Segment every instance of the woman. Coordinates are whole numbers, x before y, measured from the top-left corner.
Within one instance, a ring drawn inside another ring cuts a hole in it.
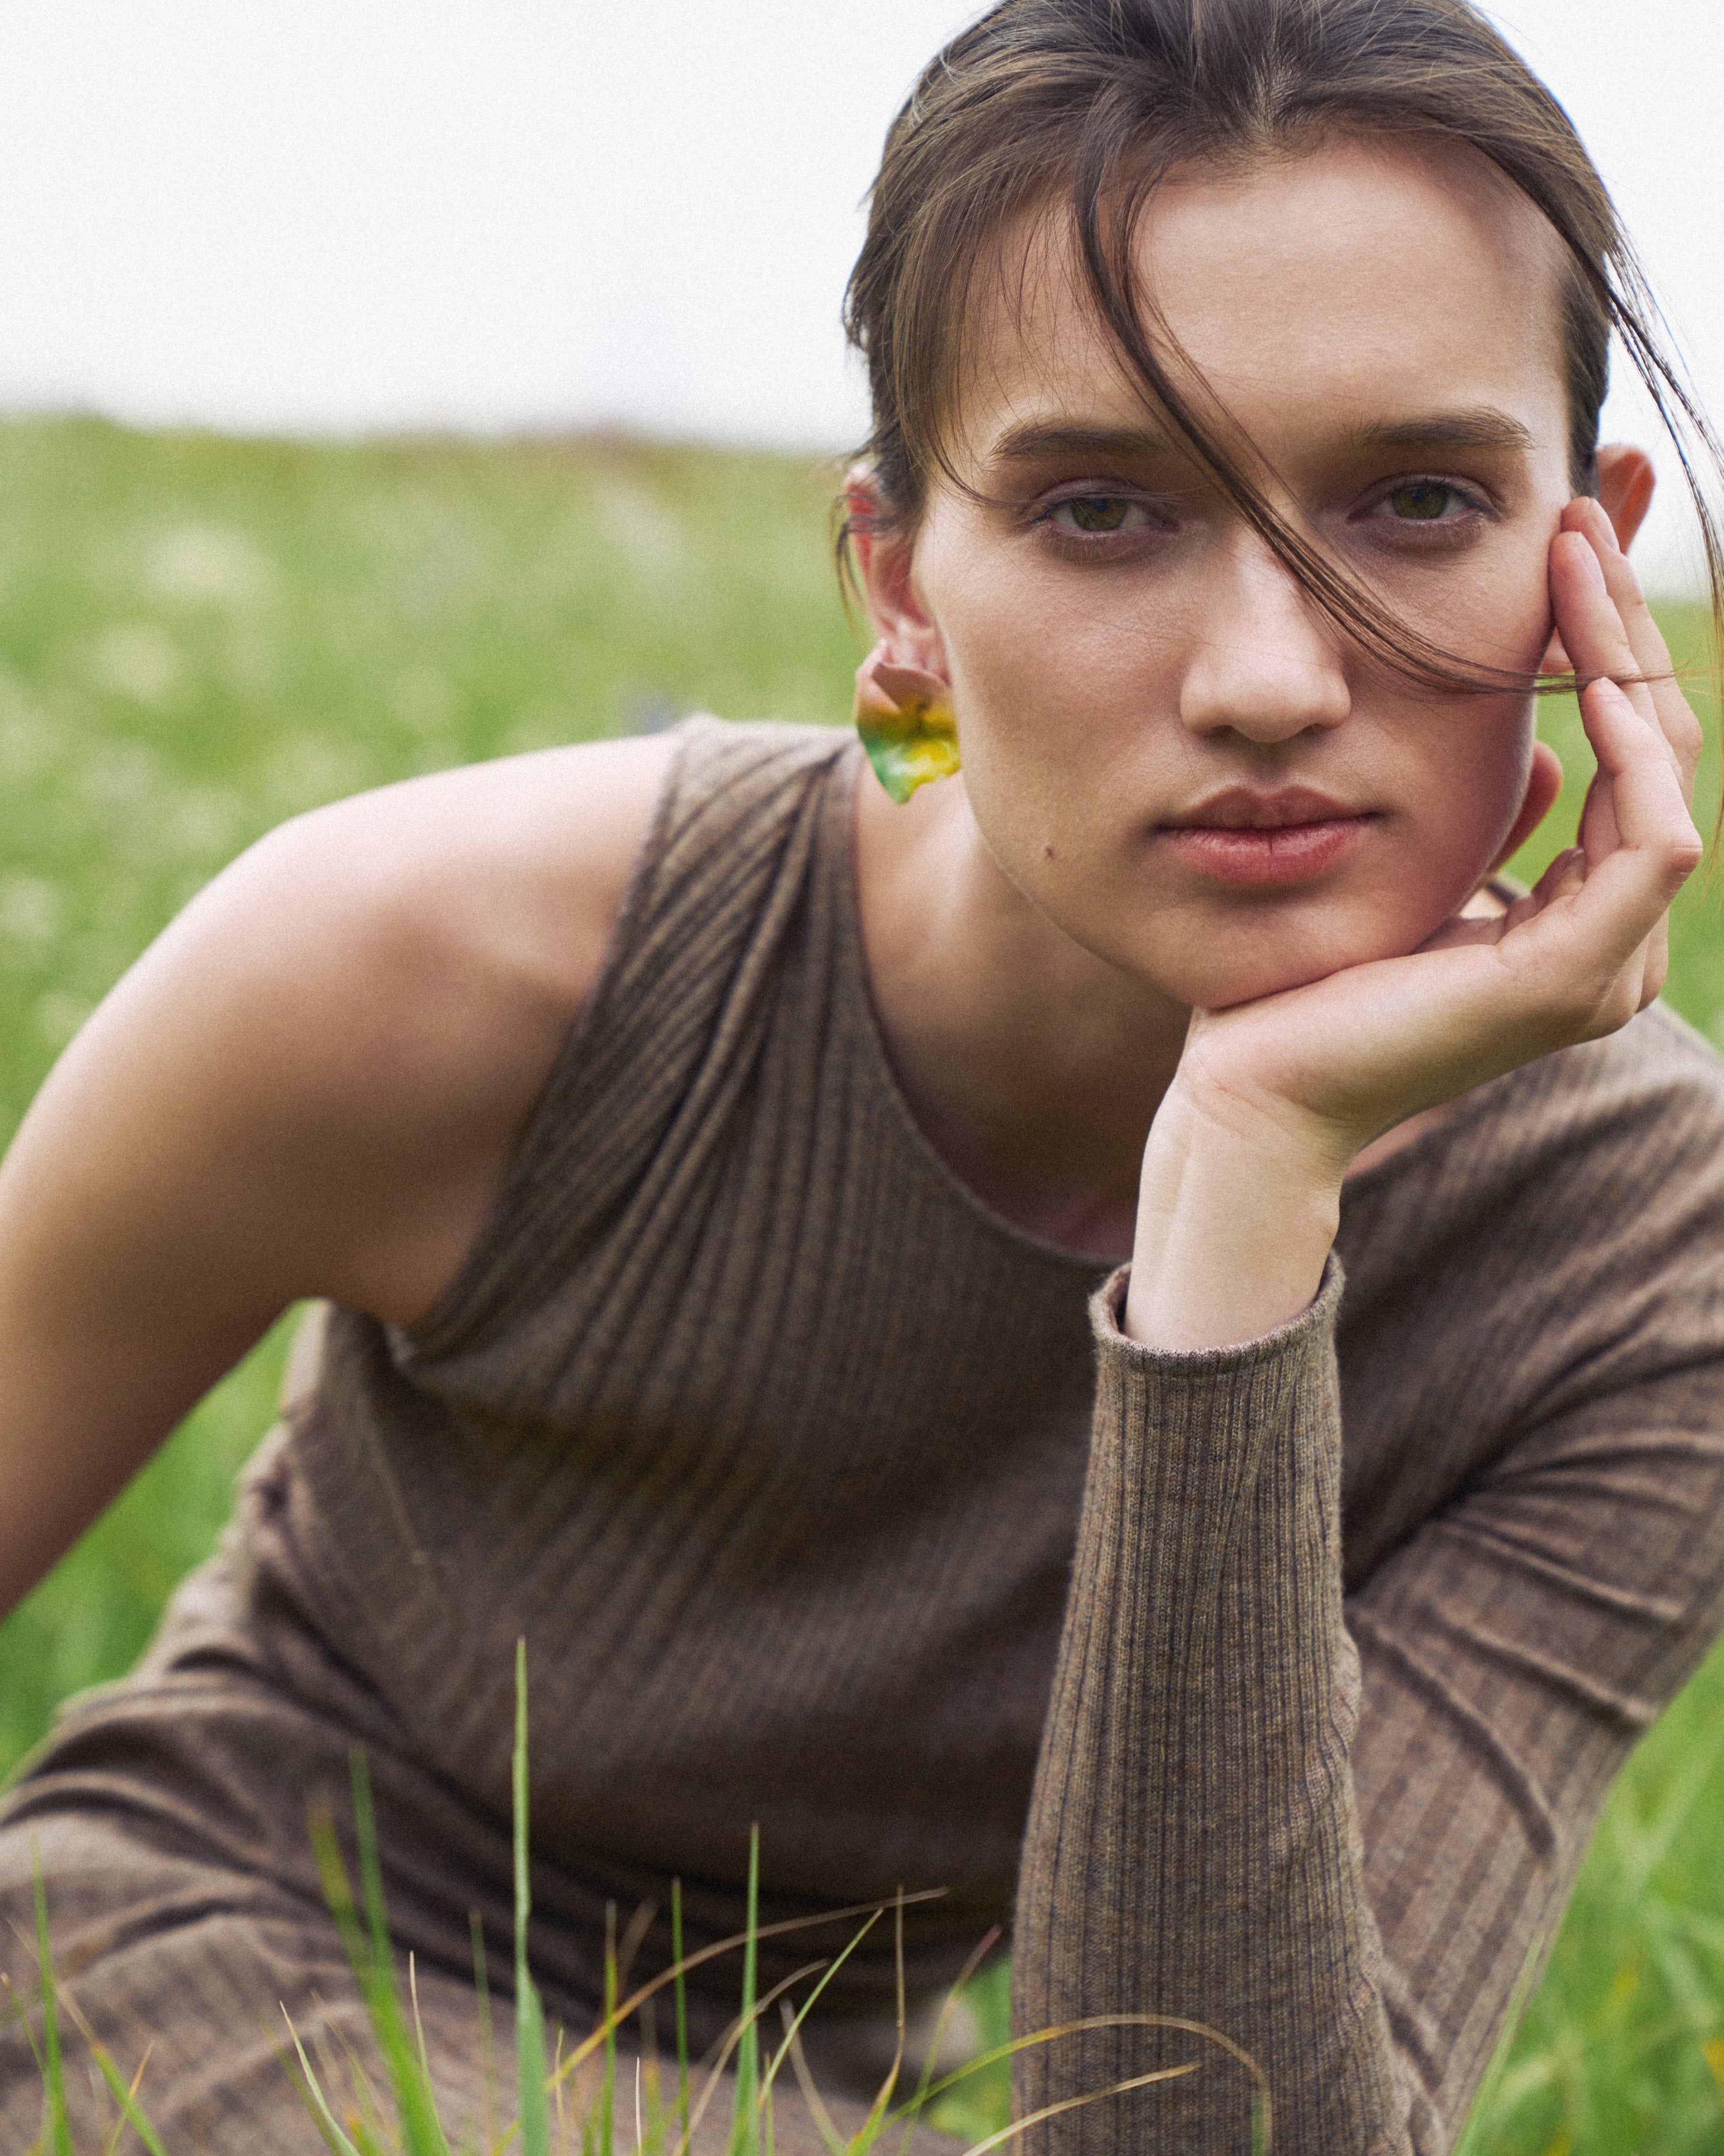
[[[219,1558],[187,1584],[134,1678],[71,1707],[10,1799],[0,1847],[13,1914],[39,1847],[61,1953],[87,2014],[148,2071],[156,2123],[215,2151],[300,2148],[307,2128],[269,2048],[278,2000],[314,2034],[357,2023],[308,1856],[305,1804],[368,1750],[390,1900],[452,2106],[476,2106],[468,1915],[507,1939],[511,1643],[527,1638],[534,1712],[535,1958],[553,2015],[591,2010],[608,1902],[655,1907],[636,1966],[663,1965],[670,1876],[685,1880],[692,1946],[737,1928],[749,1822],[760,1821],[767,1920],[926,1886],[949,1891],[906,1912],[911,1989],[936,1990],[1012,1902],[1018,2025],[1158,2014],[1219,2029],[1268,2075],[1279,2147],[1331,2155],[1449,2146],[1526,1962],[1550,1937],[1614,1768],[1710,1640],[1724,1567],[1724,1078],[1712,1054],[1660,1009],[1665,907],[1701,854],[1686,805],[1699,737],[1624,555],[1652,491],[1646,457],[1596,443],[1611,316],[1639,335],[1609,202],[1559,110],[1481,20],[1449,0],[1005,0],[931,66],[890,137],[849,317],[873,370],[876,435],[849,488],[849,531],[879,644],[859,677],[859,720],[887,793],[831,735],[714,724],[420,780],[290,824],[217,880],[118,988],[44,1089],[0,1183],[4,1589],[19,1593],[288,1302],[325,1299]],[[1033,2136],[1053,2149],[1244,2148],[1250,2082],[1204,2040],[1121,2025],[1029,2054],[1026,2110],[1195,2058],[1200,2071],[1060,2116]],[[1578,840],[1529,896],[1491,881],[1561,781],[1532,728],[1537,675],[1573,667],[1597,762]],[[865,2031],[892,1995],[890,1948],[850,1961],[829,2003]],[[14,2042],[0,2118],[33,2133],[34,2079]]]

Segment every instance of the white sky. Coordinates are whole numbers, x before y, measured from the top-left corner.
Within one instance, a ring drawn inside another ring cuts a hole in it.
[[[837,311],[883,129],[923,59],[976,8],[953,0],[0,0],[0,410],[95,409],[142,424],[187,422],[247,431],[619,425],[704,439],[838,448],[865,431],[859,382],[843,354]],[[1724,417],[1724,198],[1715,148],[1724,90],[1724,7],[1711,0],[1502,0],[1496,13],[1573,111],[1637,237],[1711,404]],[[1687,583],[1680,522],[1666,514],[1644,565],[1665,588]],[[1633,412],[1616,429],[1657,446]]]

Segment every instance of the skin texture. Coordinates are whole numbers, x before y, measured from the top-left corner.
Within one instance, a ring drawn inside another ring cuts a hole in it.
[[[0,1607],[14,1602],[100,1511],[203,1393],[295,1300],[320,1294],[403,1323],[428,1310],[475,1236],[557,1047],[593,981],[669,751],[652,739],[546,752],[413,782],[356,798],[287,824],[215,880],[116,987],[50,1075],[0,1169]]]
[[[1028,230],[1021,308],[988,324],[988,367],[964,398],[964,439],[999,508],[944,490],[909,540],[864,551],[870,604],[893,660],[950,685],[965,770],[895,808],[870,780],[859,796],[856,844],[864,934],[883,1030],[910,1098],[935,1145],[998,1210],[1051,1241],[1137,1259],[1127,1322],[1142,1337],[1187,1347],[1249,1337],[1302,1308],[1321,1276],[1346,1166],[1382,1133],[1528,1055],[1622,1023],[1661,979],[1662,911],[1701,850],[1683,805],[1699,733],[1674,688],[1588,690],[1584,709],[1603,772],[1586,816],[1585,859],[1502,920],[1457,922],[1455,911],[1553,791],[1521,701],[1422,702],[1367,667],[1314,618],[1281,571],[1165,454],[1000,459],[1001,434],[1036,418],[1141,434],[1147,418],[1070,296],[1055,234]],[[557,750],[384,790],[288,824],[218,878],[128,975],[61,1060],[0,1169],[0,1607],[25,1591],[221,1373],[295,1299],[325,1295],[398,1324],[424,1316],[463,1262],[562,1038],[593,983],[664,763],[663,742]],[[1556,626],[1583,673],[1660,673],[1667,662],[1602,511],[1567,503],[1552,300],[1543,229],[1482,174],[1342,146],[1227,180],[1195,173],[1157,207],[1140,238],[1167,316],[1315,529],[1439,641],[1472,657],[1531,665]],[[1226,786],[1260,793],[1298,784],[1368,815],[1322,873],[1270,888],[1219,884],[1193,863],[1166,828]],[[1490,497],[1466,536],[1409,553],[1373,505],[1404,478],[1435,474]],[[1360,430],[1482,404],[1522,429],[1514,451],[1359,450]],[[1082,493],[1135,504],[1123,542],[1056,535],[1030,506]],[[1623,450],[1603,459],[1601,492],[1626,539],[1650,491],[1645,459]]]
[[[913,536],[866,550],[865,583],[890,659],[950,683],[964,783],[918,796],[895,832],[870,800],[859,833],[878,998],[908,1087],[936,1139],[1002,1209],[1060,1240],[1135,1256],[1127,1329],[1158,1345],[1198,1348],[1251,1337],[1297,1314],[1317,1288],[1350,1163],[1393,1127],[1526,1058],[1621,1024],[1662,981],[1662,912],[1701,850],[1685,807],[1699,732],[1673,685],[1588,690],[1585,715],[1607,773],[1585,819],[1586,890],[1573,859],[1508,917],[1455,925],[1456,913],[1550,804],[1557,774],[1521,695],[1432,699],[1372,662],[1324,622],[1266,548],[1157,430],[1075,295],[1059,225],[1044,218],[1008,236],[994,299],[952,446],[968,492],[940,481]],[[1280,506],[1436,643],[1467,660],[1531,671],[1558,634],[1583,673],[1665,674],[1669,663],[1599,505],[1570,503],[1557,331],[1555,242],[1532,208],[1476,160],[1347,142],[1237,172],[1190,172],[1155,200],[1137,238],[1145,281]],[[1281,882],[1242,885],[1213,858],[1238,842],[1187,829],[1290,809],[1321,861]],[[1601,455],[1600,492],[1628,539],[1650,495],[1646,460],[1620,449]],[[924,899],[920,955],[909,950],[911,892]],[[998,992],[1005,981],[1036,983],[1034,1003]]]

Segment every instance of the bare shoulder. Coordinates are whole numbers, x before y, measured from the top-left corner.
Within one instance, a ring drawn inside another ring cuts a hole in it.
[[[656,740],[551,752],[415,781],[306,815],[271,834],[213,880],[125,977],[61,1058],[0,1165],[0,1611],[41,1574],[198,1399],[290,1302],[324,1296],[402,1324],[427,1313],[456,1273],[492,1204],[516,1141],[571,1022],[594,981],[671,749]]]
[[[350,961],[406,959],[464,975],[475,965],[506,993],[511,983],[548,997],[572,1016],[593,984],[673,748],[669,738],[659,737],[557,748],[443,773],[348,798],[280,827],[232,871],[233,926],[242,930],[250,901],[272,888],[293,897],[298,920],[317,941],[331,936]]]
[[[571,1024],[594,983],[672,752],[666,738],[549,751],[411,781],[315,811],[273,832],[213,880],[134,967],[63,1058],[22,1130],[0,1194],[73,1264],[74,1211],[108,1253],[133,1247],[184,1279],[187,1297],[233,1297],[238,1333],[302,1295],[326,1295],[404,1323],[433,1305],[482,1224],[515,1143]],[[62,1202],[75,1182],[82,1206]]]
[[[657,738],[557,749],[428,776],[337,803],[278,829],[215,882],[151,955],[194,998],[232,997],[279,1040],[290,1029],[335,1081],[362,1079],[396,1111],[412,1107],[416,1091],[470,1082],[485,1096],[512,1101],[536,1091],[557,1045],[595,983],[672,747]]]

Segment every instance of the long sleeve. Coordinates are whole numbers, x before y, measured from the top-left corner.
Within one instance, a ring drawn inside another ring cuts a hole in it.
[[[1100,1368],[1095,1435],[1067,1615],[1020,1875],[1014,2022],[1024,2031],[1096,2015],[1167,2015],[1218,2029],[1252,2055],[1273,2092],[1276,2149],[1362,2153],[1378,2143],[1394,2108],[1394,2059],[1379,1996],[1378,1944],[1364,1897],[1350,1755],[1359,1717],[1358,1662],[1343,1621],[1339,1510],[1341,1428],[1334,1335],[1342,1271],[1332,1260],[1320,1297],[1297,1322],[1259,1342],[1215,1354],[1163,1354],[1129,1342],[1114,1323],[1118,1278],[1096,1298]],[[1060,2150],[1249,2149],[1253,2082],[1219,2046],[1183,2031],[1121,2027],[1066,2038],[1028,2052],[1019,2075],[1019,2113],[1167,2066],[1198,2059],[1198,2071],[1065,2115],[1037,2145]]]
[[[1280,1332],[1219,1354],[1156,1353],[1120,1335],[1118,1276],[1091,1306],[1100,1367],[1088,1483],[1019,1878],[1014,2019],[1022,2033],[1098,2015],[1163,2015],[1217,2028],[1254,2057],[1271,2089],[1275,2156],[1441,2156],[1457,2138],[1517,1983],[1550,1943],[1614,1773],[1716,1636],[1724,1602],[1724,1174],[1714,1066],[1578,1086],[1588,1066],[1559,1058],[1526,1073],[1360,1207],[1344,1306],[1338,1260],[1311,1308]],[[1030,2138],[1042,2152],[1220,2156],[1250,2148],[1251,2078],[1213,2041],[1130,2028],[1063,2039],[1025,2055],[1019,2114],[1191,2060],[1198,2071],[1065,2114]],[[1644,1021],[1636,1052],[1649,1066],[1660,1035]],[[1342,1401],[1364,1435],[1344,1449]]]

